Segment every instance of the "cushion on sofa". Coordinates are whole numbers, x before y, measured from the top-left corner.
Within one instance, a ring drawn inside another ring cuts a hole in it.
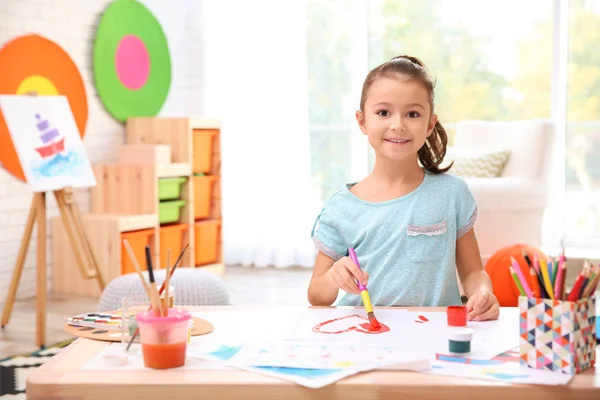
[[[494,178],[501,177],[504,169],[511,155],[511,150],[504,150],[477,152],[470,151],[470,152],[461,151],[452,148],[448,148],[443,164],[444,166],[448,165],[453,161],[454,163],[449,173],[464,177]]]

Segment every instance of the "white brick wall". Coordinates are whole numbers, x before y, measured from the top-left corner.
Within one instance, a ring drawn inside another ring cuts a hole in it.
[[[91,56],[96,28],[100,16],[111,0],[0,0],[0,46],[18,36],[31,33],[39,34],[59,44],[70,56],[78,67],[84,81],[88,96],[88,123],[84,141],[91,163],[115,161],[118,146],[124,142],[124,128],[107,113],[98,97],[93,83],[92,60]],[[202,59],[201,2],[197,0],[141,0],[160,21],[168,38],[172,62],[172,75],[171,90],[160,115],[179,116],[202,114]],[[0,304],[4,302],[12,274],[32,195],[28,185],[21,183],[0,167]],[[18,299],[35,296],[36,240],[38,234],[34,231],[25,264],[25,268],[19,286]],[[89,191],[77,191],[76,196],[81,212],[89,211]],[[47,217],[52,218],[58,214],[53,196],[48,194]],[[48,268],[51,262],[51,231],[48,223],[47,230]],[[48,289],[51,290],[51,268],[48,272]]]

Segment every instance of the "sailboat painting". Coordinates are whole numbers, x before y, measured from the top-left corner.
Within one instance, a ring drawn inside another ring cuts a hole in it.
[[[78,188],[95,186],[96,181],[69,104],[66,96],[42,96],[2,95],[0,99],[0,111],[3,115],[14,146],[20,161],[23,172],[34,192],[52,191],[70,187]]]

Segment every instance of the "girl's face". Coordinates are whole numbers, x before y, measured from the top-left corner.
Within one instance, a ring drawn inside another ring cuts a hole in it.
[[[380,77],[374,80],[367,92],[364,109],[356,113],[357,120],[361,129],[367,136],[378,157],[382,157],[396,161],[402,160],[408,157],[417,157],[417,152],[424,144],[426,139],[432,132],[438,117],[432,113],[427,89],[418,82],[399,76],[395,78]]]

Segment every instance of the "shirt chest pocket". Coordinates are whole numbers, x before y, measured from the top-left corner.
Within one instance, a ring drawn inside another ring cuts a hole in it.
[[[443,258],[446,252],[448,243],[448,233],[447,222],[444,220],[438,223],[425,225],[408,225],[406,233],[406,254],[409,259],[414,262],[428,262],[437,261]]]

